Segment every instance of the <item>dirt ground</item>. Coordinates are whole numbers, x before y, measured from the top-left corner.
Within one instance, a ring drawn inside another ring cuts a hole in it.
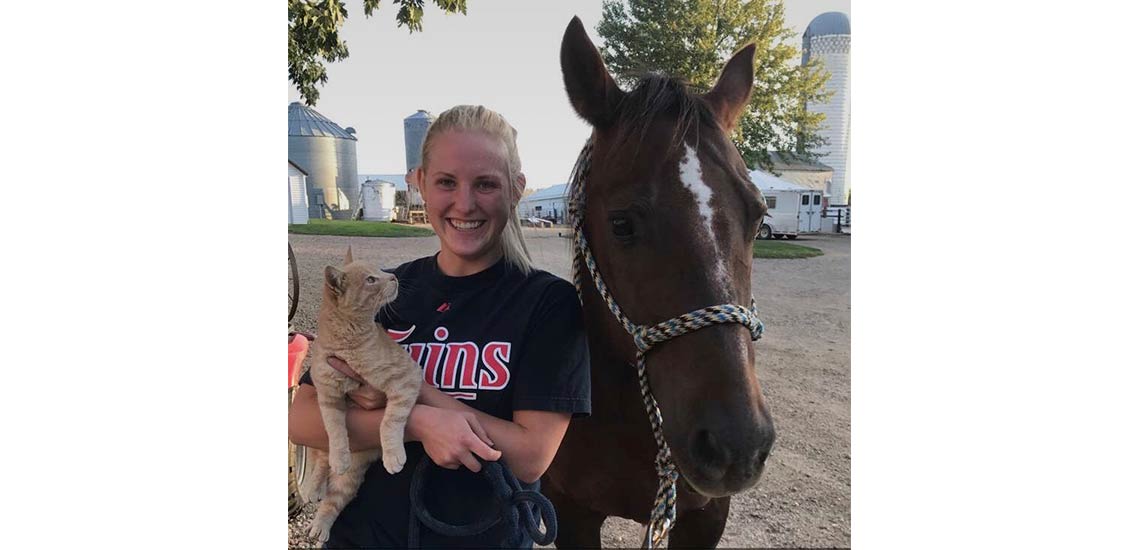
[[[753,292],[767,332],[757,344],[757,374],[777,429],[777,440],[759,485],[734,497],[720,548],[813,547],[850,547],[850,235],[802,235],[795,243],[822,249],[824,256],[795,260],[753,259]],[[298,259],[301,283],[301,301],[293,323],[296,330],[315,331],[323,266],[339,263],[351,243],[355,259],[372,260],[387,268],[432,253],[439,248],[436,237],[388,239],[380,238],[289,235],[289,240]],[[569,279],[570,241],[557,235],[567,229],[525,229],[528,246],[539,268]],[[637,547],[643,527],[632,521],[611,517],[602,528],[604,547]],[[315,546],[303,533],[315,506],[310,505],[290,522],[290,548]]]

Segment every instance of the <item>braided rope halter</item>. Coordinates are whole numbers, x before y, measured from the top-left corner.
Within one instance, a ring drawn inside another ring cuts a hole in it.
[[[574,284],[582,301],[581,264],[584,260],[598,292],[618,321],[632,337],[637,348],[636,361],[640,390],[658,449],[655,462],[659,483],[644,544],[647,549],[658,546],[674,525],[676,513],[676,484],[678,473],[662,428],[662,417],[656,401],[651,392],[645,366],[645,356],[655,345],[694,331],[717,324],[738,323],[748,328],[754,341],[762,336],[764,327],[758,316],[753,298],[749,309],[732,303],[705,307],[653,325],[637,325],[624,315],[602,279],[585,237],[583,226],[586,195],[583,181],[590,170],[593,142],[592,136],[584,146],[575,164],[570,182],[571,192],[568,204],[568,211],[574,233],[575,256],[573,260]]]

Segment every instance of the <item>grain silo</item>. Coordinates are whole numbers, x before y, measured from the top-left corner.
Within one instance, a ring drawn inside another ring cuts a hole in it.
[[[428,129],[434,118],[426,110],[418,110],[416,113],[409,116],[404,119],[404,130],[406,154],[406,170],[410,171],[418,167],[421,161],[421,148]]]
[[[296,164],[308,174],[307,183],[311,218],[324,218],[349,219],[359,206],[358,202],[360,190],[357,174],[356,138],[352,128],[343,128],[311,108],[299,102],[289,104],[289,133],[288,152],[289,160]]]
[[[827,191],[832,205],[848,204],[850,197],[850,178],[848,150],[850,130],[850,85],[849,78],[850,22],[848,16],[839,12],[828,12],[819,15],[812,20],[803,34],[802,63],[806,64],[812,58],[818,59],[830,76],[825,88],[833,94],[829,101],[823,104],[808,103],[808,111],[825,113],[826,118],[822,125],[821,134],[829,143],[815,151],[821,155],[820,161],[834,169],[831,183]]]
[[[431,114],[424,110],[420,110],[404,119],[404,129],[406,156],[406,171],[410,175],[411,171],[419,167],[421,163],[422,145],[428,129],[434,118]],[[409,179],[407,189],[407,207],[411,214],[410,221],[426,223],[426,218],[423,214],[423,201],[413,181]]]

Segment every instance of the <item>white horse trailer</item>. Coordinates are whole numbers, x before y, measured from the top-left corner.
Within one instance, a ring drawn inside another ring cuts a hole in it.
[[[763,194],[768,207],[768,211],[760,229],[759,238],[768,239],[783,236],[794,239],[801,233],[816,233],[822,231],[823,193],[779,178],[769,173],[757,170],[749,172],[750,178]]]

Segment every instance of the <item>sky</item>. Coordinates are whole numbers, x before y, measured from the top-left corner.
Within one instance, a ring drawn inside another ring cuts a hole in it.
[[[580,148],[590,133],[590,127],[576,116],[566,98],[558,60],[561,37],[573,15],[581,18],[596,46],[602,43],[595,29],[601,17],[601,1],[467,0],[468,14],[448,15],[426,1],[422,32],[412,34],[395,23],[396,7],[384,1],[371,18],[364,17],[362,0],[345,0],[348,16],[340,34],[351,54],[346,60],[328,64],[328,83],[319,88],[320,97],[314,108],[338,124],[356,129],[358,174],[392,174],[405,172],[403,119],[421,109],[437,114],[456,104],[482,104],[502,114],[519,131],[518,147],[529,188],[538,189],[565,182]],[[792,41],[798,48],[804,28],[818,14],[836,10],[850,15],[850,0],[785,0],[785,24],[797,32]],[[290,103],[300,96],[287,80]]]

